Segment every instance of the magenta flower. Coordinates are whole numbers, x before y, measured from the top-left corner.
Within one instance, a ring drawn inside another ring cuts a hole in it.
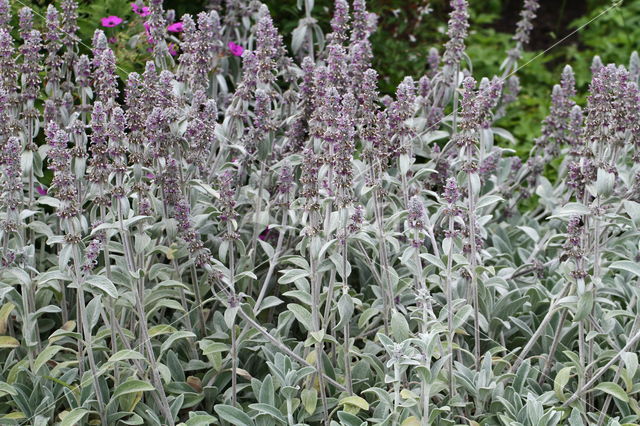
[[[181,22],[177,22],[173,24],[172,24],[167,27],[167,29],[169,32],[173,32],[178,33],[183,31],[183,23]]]
[[[104,27],[114,27],[122,23],[123,19],[117,16],[110,16],[102,18],[101,19],[101,25]]]
[[[142,17],[145,17],[151,14],[150,10],[148,6],[140,6],[135,3],[131,3],[132,11]]]
[[[112,44],[117,42],[117,38],[115,36],[113,37],[109,37],[107,41]]]
[[[44,187],[39,185],[35,187],[36,191],[42,196],[47,195],[47,189]]]
[[[229,42],[228,45],[229,49],[233,55],[237,56],[239,57],[243,55],[244,49],[242,46],[238,45],[233,42]]]

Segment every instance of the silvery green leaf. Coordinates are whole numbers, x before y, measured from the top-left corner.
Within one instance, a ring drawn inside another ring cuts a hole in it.
[[[95,327],[100,317],[101,313],[103,309],[103,303],[100,295],[93,297],[87,305],[86,310],[87,319],[91,328]]]
[[[229,307],[225,310],[224,315],[224,319],[225,323],[230,330],[234,325],[237,314],[237,313],[240,308],[239,306],[234,306],[236,307]]]
[[[311,315],[309,311],[301,305],[292,303],[287,305],[287,309],[292,312],[294,316],[299,323],[304,326],[307,331],[313,331],[311,320]]]
[[[634,201],[628,200],[624,200],[623,203],[624,208],[636,227],[640,227],[640,204]]]
[[[598,168],[597,172],[596,187],[596,191],[599,196],[605,197],[611,194],[615,181],[615,175],[606,171],[602,168]]]
[[[401,342],[407,339],[411,336],[411,332],[407,321],[404,315],[397,311],[395,311],[392,316],[391,321],[391,331],[393,336],[397,342]]]
[[[193,333],[188,331],[178,331],[171,333],[169,337],[164,341],[161,347],[160,352],[161,354],[167,351],[177,340],[184,339],[194,338],[197,336]]]
[[[503,201],[503,198],[499,196],[493,195],[485,195],[479,199],[477,204],[475,208],[480,209],[486,207],[498,202]]]
[[[102,291],[112,298],[118,298],[118,292],[115,286],[111,280],[104,276],[98,275],[92,275],[85,280],[85,283],[92,287],[96,288]]]
[[[284,271],[284,274],[279,278],[278,282],[282,284],[288,284],[293,282],[299,279],[305,278],[309,276],[309,272],[305,270],[301,269],[291,269]]]
[[[354,304],[352,298],[347,294],[342,294],[337,304],[339,315],[340,320],[334,329],[340,329],[348,325],[350,321],[354,311]]]
[[[587,215],[590,214],[590,209],[581,203],[575,202],[570,202],[565,205],[557,210],[552,216],[549,216],[549,218],[555,218],[571,216]]]

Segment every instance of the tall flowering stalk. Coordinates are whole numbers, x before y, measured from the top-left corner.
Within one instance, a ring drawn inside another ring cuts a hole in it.
[[[497,78],[481,87],[476,93],[475,89],[476,83],[472,77],[468,77],[463,82],[463,92],[461,112],[460,131],[456,136],[456,140],[465,156],[465,161],[463,169],[467,177],[467,197],[466,201],[467,219],[467,242],[471,281],[471,288],[474,310],[474,352],[477,369],[481,358],[480,353],[479,304],[477,276],[478,251],[476,206],[481,187],[479,172],[478,146],[481,129],[487,127],[490,122],[491,109],[497,105],[502,87],[502,80]]]
[[[445,238],[448,246],[447,255],[447,261],[445,273],[445,286],[447,309],[447,347],[449,359],[448,358],[449,387],[450,397],[455,396],[455,377],[453,373],[453,339],[455,331],[453,321],[454,316],[453,301],[453,282],[452,275],[454,239],[458,236],[459,232],[455,228],[456,217],[461,216],[462,211],[458,206],[458,201],[462,197],[455,178],[449,178],[446,183],[442,197],[446,202],[446,206],[442,209],[447,221],[447,227],[445,233]]]
[[[521,18],[516,25],[516,31],[512,39],[516,42],[516,46],[508,51],[508,55],[501,67],[503,70],[503,78],[505,78],[512,73],[517,65],[517,61],[522,57],[522,52],[528,43],[529,45],[531,31],[533,30],[533,22],[537,16],[536,13],[539,7],[540,7],[539,0],[524,0],[523,7],[520,13]]]
[[[468,34],[468,29],[469,25],[468,20],[469,16],[468,9],[468,4],[466,0],[451,0],[450,4],[453,10],[450,14],[447,33],[449,37],[449,41],[445,45],[445,51],[442,59],[444,63],[443,75],[444,83],[451,89],[453,100],[453,114],[452,127],[454,134],[457,130],[458,98],[458,91],[456,90],[459,84],[459,79],[460,63],[463,58],[465,49],[465,40]],[[448,97],[444,96],[438,97],[444,99],[443,106],[447,103]]]
[[[58,128],[54,122],[49,122],[46,133],[47,141],[51,147],[49,154],[50,162],[50,167],[54,172],[54,179],[52,183],[55,188],[59,203],[57,210],[57,214],[60,219],[62,228],[64,232],[63,248],[61,254],[62,259],[66,259],[65,266],[70,259],[73,263],[73,276],[77,291],[77,310],[78,326],[85,345],[91,373],[94,378],[92,382],[98,404],[101,421],[106,423],[106,416],[105,405],[100,386],[98,382],[98,371],[93,350],[92,332],[86,311],[85,286],[85,275],[82,271],[83,265],[81,250],[81,231],[78,217],[82,211],[76,203],[76,194],[75,177],[71,170],[71,155],[67,146],[69,139],[67,132]],[[84,362],[83,351],[83,345],[78,341],[78,361],[81,369]]]
[[[231,394],[233,406],[237,405],[237,372],[238,368],[237,339],[235,325],[235,314],[240,306],[240,300],[236,290],[236,283],[235,279],[236,271],[236,263],[234,242],[240,237],[236,231],[237,224],[236,219],[238,215],[236,208],[237,203],[236,198],[235,180],[236,176],[234,169],[228,168],[219,176],[220,208],[220,223],[225,227],[223,231],[228,262],[228,274],[227,278],[228,294],[229,298],[228,303],[228,309],[233,313],[233,319],[226,324],[231,330],[231,349],[232,371],[231,375],[232,381]]]

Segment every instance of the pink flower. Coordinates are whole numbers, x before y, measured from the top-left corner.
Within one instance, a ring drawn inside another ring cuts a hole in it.
[[[148,22],[144,22],[143,25],[144,29],[145,27],[145,31],[149,36],[150,34],[150,24]]]
[[[102,18],[101,19],[101,25],[104,27],[114,27],[122,23],[123,19],[117,16],[110,16]]]
[[[242,46],[238,45],[233,42],[229,42],[228,45],[229,49],[233,55],[237,56],[239,57],[243,55],[244,49]]]
[[[146,174],[146,177],[150,179],[154,179],[155,177],[156,176],[152,173],[150,172]]]
[[[117,42],[117,38],[115,37],[111,37],[107,39],[108,43],[112,43],[112,44]]]
[[[131,3],[132,11],[142,17],[145,17],[151,14],[148,6],[139,6],[139,5],[135,3]]]
[[[42,186],[39,186],[39,185],[35,187],[36,191],[42,196],[47,195],[47,189]]]
[[[168,26],[167,29],[169,32],[173,32],[178,33],[183,31],[183,24],[180,20],[179,22],[177,22]]]
[[[172,56],[176,56],[178,52],[177,51],[175,45],[173,43],[169,43],[167,47],[169,52]]]

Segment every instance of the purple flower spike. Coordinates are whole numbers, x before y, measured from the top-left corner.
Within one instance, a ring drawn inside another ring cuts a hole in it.
[[[104,27],[115,27],[119,25],[123,22],[123,19],[117,16],[109,16],[107,17],[101,18],[101,25]]]

